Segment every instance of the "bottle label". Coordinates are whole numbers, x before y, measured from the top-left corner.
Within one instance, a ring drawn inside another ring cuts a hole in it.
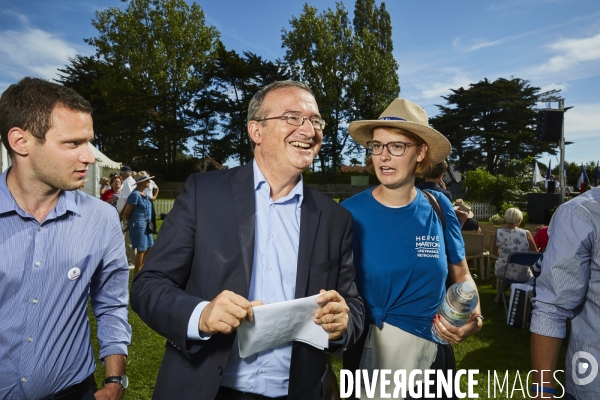
[[[457,311],[448,304],[445,300],[440,307],[440,314],[449,322],[453,325],[458,327],[463,325],[470,315],[472,311],[462,312]]]

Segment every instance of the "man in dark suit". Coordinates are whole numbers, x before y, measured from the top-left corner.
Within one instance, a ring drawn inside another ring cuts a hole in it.
[[[141,272],[135,277],[131,290],[131,306],[149,326],[167,338],[166,349],[154,392],[154,399],[281,399],[316,400],[325,398],[327,379],[327,354],[344,349],[355,342],[363,329],[364,305],[356,290],[352,254],[352,219],[347,211],[327,197],[303,184],[300,174],[310,166],[321,145],[324,125],[312,92],[307,86],[296,82],[284,81],[268,85],[253,96],[248,113],[248,132],[255,145],[253,162],[242,167],[190,176],[167,218]],[[314,316],[308,316],[329,333],[329,348],[324,351],[300,342],[291,342],[243,359],[239,357],[236,329],[244,319],[253,320],[252,306],[320,294],[317,303],[323,305]]]

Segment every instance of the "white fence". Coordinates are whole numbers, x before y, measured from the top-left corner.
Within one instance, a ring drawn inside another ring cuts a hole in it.
[[[154,204],[155,209],[157,217],[159,217],[162,213],[166,214],[170,212],[170,211],[173,207],[174,201],[174,199],[156,199],[153,204]]]
[[[496,213],[495,207],[486,203],[471,203],[469,204],[476,219],[487,219]]]

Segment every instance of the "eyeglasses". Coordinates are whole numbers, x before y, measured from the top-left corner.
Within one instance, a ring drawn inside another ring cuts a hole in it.
[[[286,120],[287,123],[294,126],[302,126],[305,120],[309,120],[312,126],[316,130],[322,130],[325,128],[326,124],[324,120],[320,118],[316,117],[304,117],[299,115],[293,114],[288,114],[280,116],[265,118],[255,120],[258,122],[275,119]]]
[[[418,146],[419,144],[415,143],[411,143],[403,142],[399,141],[391,142],[384,144],[378,141],[367,141],[367,149],[370,154],[374,155],[378,155],[382,154],[384,146],[388,151],[390,155],[399,157],[404,155],[408,147],[413,146],[413,145]]]

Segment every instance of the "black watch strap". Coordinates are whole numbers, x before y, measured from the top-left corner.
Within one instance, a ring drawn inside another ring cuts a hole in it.
[[[105,378],[104,383],[104,385],[111,383],[116,383],[120,384],[125,390],[128,386],[128,379],[126,375],[121,375],[123,376],[112,376]]]

